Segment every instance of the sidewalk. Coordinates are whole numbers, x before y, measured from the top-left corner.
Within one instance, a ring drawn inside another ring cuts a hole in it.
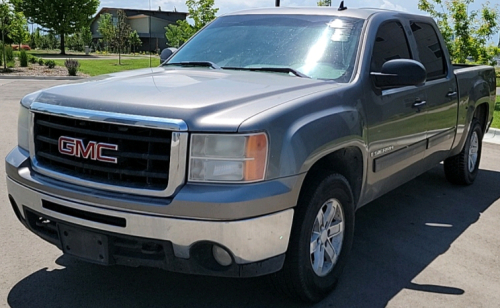
[[[485,142],[497,144],[500,144],[500,129],[492,128],[490,128],[488,132],[484,135],[483,141]]]

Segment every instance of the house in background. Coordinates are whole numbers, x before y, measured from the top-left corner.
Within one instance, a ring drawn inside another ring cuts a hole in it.
[[[185,20],[188,14],[188,13],[173,11],[161,11],[161,7],[158,11],[134,9],[122,9],[125,13],[127,17],[127,22],[131,25],[132,31],[136,30],[142,42],[142,46],[136,49],[138,51],[149,51],[162,50],[167,47],[167,40],[165,34],[166,32],[165,27],[171,24],[175,24],[179,20]],[[101,15],[107,13],[112,14],[114,23],[117,23],[117,12],[121,8],[102,8],[93,19],[90,27],[93,37],[94,42],[96,42],[103,37],[98,31],[98,24],[101,18]]]

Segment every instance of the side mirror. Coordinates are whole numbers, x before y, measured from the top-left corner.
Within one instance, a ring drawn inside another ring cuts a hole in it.
[[[160,57],[160,63],[162,63],[169,59],[178,49],[177,48],[169,47],[171,48],[167,48],[162,51]]]
[[[381,72],[371,72],[370,74],[375,80],[375,85],[380,88],[397,87],[401,86],[418,85],[423,84],[426,80],[426,69],[420,62],[408,59],[396,59],[394,60],[389,60],[382,65]]]

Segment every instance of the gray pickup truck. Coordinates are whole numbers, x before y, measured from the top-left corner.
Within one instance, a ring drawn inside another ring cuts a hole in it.
[[[244,11],[222,16],[203,29],[159,67],[111,75],[33,93],[22,98],[19,116],[18,145],[6,158],[8,194],[17,218],[31,231],[69,255],[104,265],[150,266],[178,272],[233,277],[270,276],[278,288],[304,301],[318,301],[333,289],[348,258],[353,239],[355,210],[444,161],[445,178],[456,184],[472,184],[478,173],[482,139],[492,120],[495,91],[494,69],[487,66],[452,66],[443,40],[433,19],[399,12],[371,9],[273,8]]]

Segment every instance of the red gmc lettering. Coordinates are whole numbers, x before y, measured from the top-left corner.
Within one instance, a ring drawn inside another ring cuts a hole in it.
[[[95,160],[96,160],[96,147],[97,143],[93,141],[89,142],[86,147],[83,143],[83,140],[77,139],[75,139],[75,143],[76,145],[75,150],[75,154],[74,156],[78,157],[82,157],[88,159],[90,156],[90,159]]]
[[[107,150],[118,151],[118,145],[105,143],[98,143],[94,141],[90,141],[86,146],[83,141],[84,140],[69,137],[61,136],[58,141],[58,149],[61,154],[88,159],[117,164],[117,158],[103,155],[103,150]]]
[[[101,143],[97,144],[97,160],[99,161],[108,162],[116,164],[117,162],[117,158],[115,157],[111,157],[102,155],[102,150],[104,150],[104,149],[117,151],[118,149],[118,145],[104,143]]]
[[[74,138],[64,137],[60,137],[58,141],[58,148],[60,153],[63,154],[67,155],[74,156],[75,150]]]

